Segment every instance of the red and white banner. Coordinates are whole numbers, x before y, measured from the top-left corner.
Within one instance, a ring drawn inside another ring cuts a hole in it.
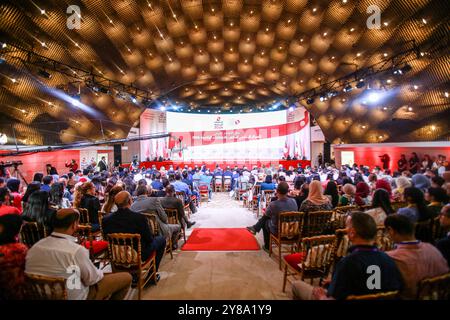
[[[167,123],[166,127],[171,136],[165,144],[171,160],[189,161],[194,160],[211,160],[280,159],[287,156],[308,160],[310,156],[310,124],[308,112],[303,108],[298,108],[293,111],[286,110],[264,113],[238,114],[191,114],[172,112],[166,112]],[[156,116],[157,115],[141,117],[141,131],[144,126],[158,126],[154,123]],[[146,145],[152,143],[144,142],[143,155],[145,160],[147,152],[152,155],[154,150]],[[160,113],[160,111],[148,110],[144,113]],[[161,148],[156,148],[157,152],[161,152]],[[160,155],[164,157],[164,154],[160,153],[155,156]],[[156,132],[154,127],[152,133]],[[150,152],[146,151],[150,148]]]

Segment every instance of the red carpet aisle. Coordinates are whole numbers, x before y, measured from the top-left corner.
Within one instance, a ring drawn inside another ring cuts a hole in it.
[[[240,251],[259,250],[260,247],[253,235],[244,228],[195,228],[192,232],[188,239],[187,243],[182,248],[183,251]]]

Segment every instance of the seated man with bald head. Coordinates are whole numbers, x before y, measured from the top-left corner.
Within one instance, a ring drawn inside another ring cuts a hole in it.
[[[126,272],[122,272],[105,274],[100,270],[95,267],[89,257],[89,251],[83,246],[76,243],[78,239],[72,235],[77,231],[80,215],[76,209],[70,208],[58,210],[54,218],[53,226],[54,228],[50,236],[42,239],[32,246],[27,253],[26,258],[25,272],[28,273],[52,277],[59,277],[67,279],[68,300],[102,300],[109,297],[114,300],[122,300],[126,295],[131,284],[132,278],[130,274]]]
[[[116,195],[114,199],[118,209],[117,211],[108,216],[103,219],[103,230],[105,235],[115,233],[122,233],[141,234],[141,258],[143,262],[149,259],[153,251],[156,251],[156,270],[158,271],[160,262],[165,251],[166,241],[163,236],[154,236],[151,231],[145,216],[137,212],[132,211],[130,208],[133,202],[130,193],[126,191],[121,191]]]

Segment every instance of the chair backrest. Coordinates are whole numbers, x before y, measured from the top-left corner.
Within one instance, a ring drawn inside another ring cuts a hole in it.
[[[256,185],[256,184],[253,186],[254,190],[254,194],[259,194],[260,193],[260,189],[261,189],[260,185]]]
[[[279,214],[278,225],[278,238],[290,239],[294,240],[299,238],[302,232],[304,221],[304,213],[300,212],[283,212]]]
[[[177,191],[176,194],[176,198],[180,199],[181,200],[182,200],[184,206],[185,200],[185,193],[182,191]]]
[[[80,218],[79,222],[83,224],[87,224],[90,223],[89,220],[89,214],[87,209],[83,208],[77,208],[80,214]]]
[[[436,277],[428,278],[421,280],[418,285],[417,300],[450,300],[450,272]]]
[[[155,236],[159,234],[159,225],[157,217],[157,214],[150,212],[145,212],[147,213],[142,213],[147,219],[150,229]]]
[[[199,188],[198,186],[200,194],[204,194],[206,193],[207,195],[208,191],[208,185],[203,184],[199,185]]]
[[[347,255],[348,249],[351,245],[347,235],[347,229],[339,229],[335,231],[335,233],[336,239],[334,257],[335,262],[338,262],[339,260]]]
[[[328,271],[333,261],[334,257],[334,248],[336,240],[336,235],[321,235],[323,236],[318,236],[302,238],[300,245],[299,251],[305,253],[305,257],[302,260],[301,267],[303,271],[314,270],[322,272],[324,275]]]
[[[141,238],[140,234],[114,233],[108,235],[108,243],[109,255],[113,271],[123,269],[135,269],[140,267],[141,263],[141,244],[140,240]]]
[[[342,206],[338,207],[337,206],[335,210],[341,212],[339,213],[343,213],[347,214],[349,212],[357,209],[357,207],[352,205],[348,205],[346,206]]]
[[[78,237],[77,238],[78,244],[83,245],[85,245],[85,243],[89,243],[89,250],[90,258],[93,262],[95,259],[94,250],[94,246],[93,244],[95,239],[92,233],[92,226],[88,224],[79,224],[76,232],[74,236]]]
[[[66,279],[62,278],[58,278],[39,275],[33,274],[25,273],[25,298],[32,300],[67,300],[68,296],[67,297]]]
[[[103,218],[109,213],[107,213],[103,211],[98,211],[98,218],[100,231],[103,239],[106,237],[104,237],[103,228]]]
[[[168,223],[171,224],[180,224],[178,217],[178,211],[177,209],[169,208],[164,208],[164,210],[168,218]]]
[[[44,225],[37,222],[24,222],[22,226],[21,225],[20,236],[20,241],[26,245],[30,248],[37,242],[43,238],[47,237],[47,233],[46,229]]]
[[[334,211],[313,211],[308,213],[305,217],[303,232],[303,237],[310,237],[319,235],[323,234],[324,230],[329,226]]]
[[[385,227],[380,225],[381,226],[377,226],[376,244],[378,248],[382,251],[388,251],[393,249],[394,247],[394,243],[389,237],[386,232],[386,231]]]
[[[351,295],[346,298],[346,300],[394,300],[399,298],[399,291],[397,290],[395,291],[383,292],[379,293],[363,295]]]

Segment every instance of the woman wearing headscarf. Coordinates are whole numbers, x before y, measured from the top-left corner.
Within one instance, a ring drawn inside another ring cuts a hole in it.
[[[386,190],[389,194],[391,197],[392,192],[392,188],[389,182],[384,179],[379,179],[381,180],[377,180],[376,185],[376,189],[380,189],[381,188]]]
[[[402,201],[403,197],[404,190],[407,188],[412,186],[411,182],[408,178],[404,176],[397,177],[395,181],[396,187],[393,191],[393,199],[397,201]]]
[[[332,206],[331,202],[329,198],[323,194],[323,189],[320,181],[314,179],[309,185],[309,189],[308,196],[302,203],[299,209],[300,212],[304,212],[305,214],[309,212],[318,211],[332,210]]]
[[[342,206],[353,205],[355,201],[355,197],[356,189],[354,185],[349,183],[347,183],[342,187],[343,195],[340,196],[338,206]]]
[[[431,184],[430,180],[424,175],[422,174],[414,174],[412,177],[412,183],[414,187],[420,189],[422,192],[426,192],[427,189],[430,188]]]
[[[366,205],[370,203],[370,189],[368,185],[364,182],[360,182],[356,184],[355,202],[357,205],[362,206]]]

